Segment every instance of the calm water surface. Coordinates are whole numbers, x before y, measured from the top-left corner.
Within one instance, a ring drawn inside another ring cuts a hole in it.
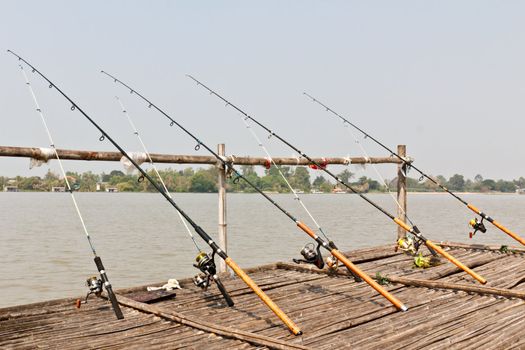
[[[0,193],[0,307],[85,294],[84,278],[96,274],[92,255],[68,193]],[[77,199],[97,251],[102,258],[115,289],[191,276],[198,271],[192,267],[196,251],[173,208],[157,194],[109,193],[77,193]],[[298,251],[310,239],[295,227],[293,222],[256,194],[228,194],[228,225],[229,255],[243,267],[288,260],[299,255]],[[396,225],[385,216],[357,196],[351,195],[303,195],[303,200],[323,228],[342,250],[392,243],[396,236]],[[448,195],[440,194],[410,194],[408,199],[409,215],[427,237],[436,241],[447,240],[493,244],[515,244],[508,236],[491,226],[486,234],[478,234],[474,240],[469,240],[467,223],[473,216],[465,207]],[[465,198],[519,234],[525,237],[525,196],[468,194]],[[217,229],[217,194],[176,194],[175,199],[192,218],[216,239]],[[314,227],[292,196],[275,194],[271,196],[299,218]],[[373,194],[368,196],[393,213],[396,208],[387,194]],[[198,241],[203,249],[208,246]]]

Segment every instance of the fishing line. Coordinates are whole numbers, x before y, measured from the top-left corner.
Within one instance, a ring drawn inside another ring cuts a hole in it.
[[[267,156],[269,160],[277,169],[280,175],[285,182],[288,187],[291,191],[296,200],[297,200],[321,233],[326,240],[330,241],[330,239],[324,231],[308,209],[291,185],[281,170],[281,169],[276,163],[271,155],[260,139],[254,131],[250,124],[248,122],[246,117],[240,116],[240,118],[245,125],[247,130],[249,131],[263,151],[264,151]]]
[[[343,122],[351,126],[363,134],[365,138],[369,138],[374,142],[404,163],[407,168],[416,170],[421,176],[420,182],[424,177],[452,196],[463,204],[469,209],[482,217],[481,222],[478,222],[477,218],[470,220],[469,225],[475,230],[469,234],[471,238],[477,231],[486,232],[485,228],[483,224],[483,220],[486,220],[508,235],[522,244],[525,245],[525,239],[524,239],[501,224],[473,205],[469,203],[431,177],[415,166],[405,158],[401,156],[375,138],[341,115],[323,103],[306,93],[303,93],[307,96],[314,102],[325,108],[326,111],[340,118]]]
[[[114,96],[118,102],[132,129],[134,134],[136,135],[144,151],[147,156],[149,162],[152,167],[164,190],[167,195],[171,198],[173,198],[161,176],[151,157],[149,152],[146,147],[138,131],[122,101],[118,96]],[[187,232],[196,248],[199,252],[203,250],[198,246],[198,245],[193,234],[191,232],[186,222],[178,210],[177,213]]]
[[[401,212],[410,223],[413,227],[414,224],[409,217],[406,212],[397,199],[390,190],[389,186],[384,178],[378,170],[376,165],[372,163],[369,163],[372,167],[374,171],[379,178],[385,186],[389,195],[396,204],[398,208],[399,208]],[[354,141],[359,147],[366,160],[371,158],[369,156],[362,144],[355,135],[349,128],[349,123],[345,120],[343,120],[343,125],[345,129],[350,134]],[[311,98],[313,102],[319,102],[313,97],[304,91],[303,94]],[[365,135],[365,139],[367,138]]]
[[[78,205],[71,186],[65,171],[61,160],[56,149],[54,141],[47,123],[43,112],[39,104],[31,84],[27,75],[22,65],[19,65],[21,71],[36,108],[36,110],[40,117],[48,137],[50,143],[50,147],[53,151],[58,162],[61,172],[66,184],[68,191],[69,192],[82,227],[94,256],[97,256],[97,254],[89,233]]]

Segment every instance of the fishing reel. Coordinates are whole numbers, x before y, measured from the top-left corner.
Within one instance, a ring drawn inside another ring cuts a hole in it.
[[[319,243],[315,249],[313,243],[307,243],[300,252],[304,259],[292,259],[296,264],[305,263],[316,265],[314,266],[322,270],[325,264],[322,254],[320,251],[321,245]],[[335,272],[339,267],[339,260],[331,255],[326,258],[326,264],[329,268],[329,272]],[[353,277],[356,282],[360,282],[363,280],[349,269],[348,270],[349,274]],[[338,249],[331,240],[328,245],[332,249]]]
[[[469,231],[469,236],[471,239],[475,235],[477,231],[481,231],[482,233],[486,233],[487,230],[483,222],[484,218],[482,217],[480,222],[477,218],[474,218],[469,222],[469,226],[473,228],[475,230],[470,232]]]
[[[297,264],[303,263],[312,264],[321,269],[324,267],[324,263],[322,255],[320,251],[321,246],[319,243],[315,249],[313,244],[314,243],[308,243],[301,249],[300,253],[305,259],[292,259]]]
[[[193,280],[195,285],[205,290],[209,287],[211,278],[216,274],[216,266],[214,260],[214,253],[210,256],[204,252],[200,252],[196,258],[196,262],[193,266],[197,268],[204,273],[201,275],[196,275]]]
[[[416,236],[413,237],[407,236],[398,239],[397,245],[395,251],[399,249],[408,255],[412,256],[414,259],[414,265],[419,268],[428,268],[439,265],[441,261],[436,251],[429,247],[427,247],[431,255],[427,257],[423,256],[422,252],[419,251],[420,246],[424,243],[423,239]],[[414,226],[414,230],[417,230],[416,233],[420,233],[418,229]]]
[[[221,293],[226,301],[228,306],[231,307],[235,304],[232,300],[218,276],[216,266],[214,259],[215,255],[215,250],[213,253],[209,254],[200,251],[196,258],[196,264],[193,264],[193,266],[199,269],[203,274],[196,275],[193,279],[194,284],[202,289],[206,291],[211,284],[212,279],[216,283]]]
[[[83,302],[81,299],[77,299],[75,304],[77,308],[80,308],[82,304],[86,304],[90,295],[93,294],[98,297],[100,297],[103,291],[103,283],[101,279],[96,276],[92,276],[86,279],[86,286],[87,286],[89,290]]]
[[[96,276],[92,276],[86,279],[86,286],[88,287],[89,291],[86,295],[84,302],[80,299],[76,299],[76,307],[79,308],[81,307],[81,304],[86,304],[90,295],[93,294],[98,297],[100,297],[102,293],[103,289],[103,281],[99,278]]]
[[[103,290],[102,288],[103,284],[101,279],[96,276],[90,276],[86,281],[86,286],[88,287],[89,291],[87,295],[86,296],[86,303],[88,298],[91,294],[93,294],[98,297],[100,296]]]
[[[422,242],[418,239],[415,239],[411,237],[407,236],[398,239],[397,244],[395,251],[400,250],[406,254],[413,256],[416,255]]]

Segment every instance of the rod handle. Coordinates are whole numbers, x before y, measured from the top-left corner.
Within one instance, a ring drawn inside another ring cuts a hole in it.
[[[275,314],[277,316],[281,319],[294,335],[301,335],[302,332],[298,326],[276,305],[260,288],[230,257],[227,257],[225,260],[226,264],[234,271],[236,275],[240,277],[255,293]]]
[[[525,239],[524,239],[508,229],[504,226],[495,220],[494,219],[491,223],[502,231],[504,232],[523,245],[525,245]]]
[[[100,274],[102,281],[103,281],[103,285],[107,292],[110,301],[117,319],[122,319],[124,318],[123,314],[121,310],[115,294],[113,291],[101,259],[99,256],[95,256],[94,261]]]
[[[432,249],[441,255],[461,269],[470,275],[482,284],[486,284],[487,281],[481,276],[472,270],[462,263],[457,259],[448,253],[443,249],[442,248],[431,241],[426,239],[425,243],[428,247]]]
[[[226,289],[222,282],[217,276],[213,276],[213,278],[216,283],[218,288],[226,301],[228,306],[231,307],[233,307],[234,306],[234,302],[229,294]]]
[[[396,308],[402,311],[406,311],[409,309],[401,301],[391,294],[378,283],[367,274],[354,264],[345,256],[337,249],[333,249],[329,252],[340,261],[349,269],[367,283],[380,294],[393,304]]]
[[[490,222],[495,226],[502,231],[507,234],[515,240],[519,242],[523,245],[525,245],[525,240],[515,233],[511,231],[504,226],[498,222],[494,220],[489,218],[488,221]],[[472,204],[467,204],[467,207],[477,214],[481,216],[482,212]]]

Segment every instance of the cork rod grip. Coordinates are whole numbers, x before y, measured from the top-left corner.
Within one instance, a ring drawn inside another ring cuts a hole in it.
[[[393,304],[397,309],[405,311],[409,309],[399,300],[385,289],[378,283],[359,268],[355,265],[339,251],[336,249],[331,250],[331,254],[344,264],[348,268],[355,274],[359,277],[366,282],[380,294]]]
[[[310,236],[311,238],[316,239],[316,235],[308,226],[303,223],[299,221],[296,222],[296,223],[298,227]]]
[[[492,223],[495,226],[510,236],[514,239],[519,242],[523,245],[525,245],[525,240],[519,236],[515,233],[511,231],[504,226],[502,225],[498,222],[494,220]]]
[[[487,281],[481,276],[466,266],[454,257],[453,256],[449,254],[439,246],[429,240],[428,239],[425,243],[428,247],[432,249],[447,259],[458,267],[463,270],[474,278],[482,284],[486,284]]]
[[[227,257],[225,260],[226,264],[234,271],[236,275],[240,277],[257,295],[285,324],[290,330],[293,334],[301,336],[302,332],[298,326],[276,305],[260,288],[230,257]]]

